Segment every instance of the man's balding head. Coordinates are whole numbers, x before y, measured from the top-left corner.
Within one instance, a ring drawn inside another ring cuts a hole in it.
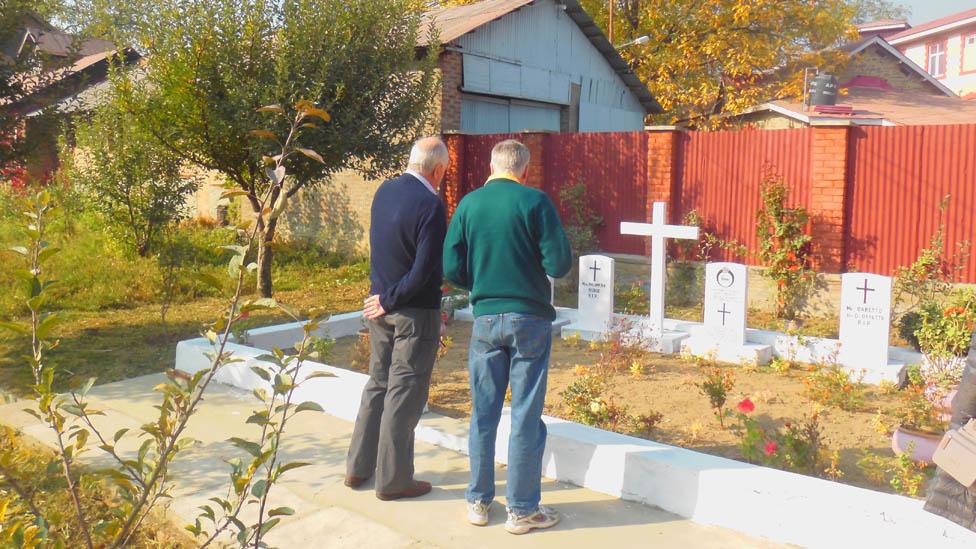
[[[408,169],[419,172],[426,177],[433,174],[437,168],[441,168],[442,172],[445,171],[450,161],[449,153],[447,147],[441,139],[437,137],[426,137],[419,140],[413,145],[408,163]],[[434,185],[439,184],[439,181],[430,180]]]

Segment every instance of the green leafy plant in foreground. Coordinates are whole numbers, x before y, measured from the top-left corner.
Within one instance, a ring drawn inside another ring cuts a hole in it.
[[[24,214],[28,222],[24,233],[28,244],[11,249],[26,263],[17,276],[22,279],[30,320],[25,324],[4,321],[0,326],[30,338],[31,346],[28,362],[33,376],[33,408],[25,410],[51,429],[56,445],[58,473],[64,478],[73,508],[72,518],[48,513],[37,504],[37,495],[27,491],[0,458],[0,484],[18,496],[13,508],[6,502],[0,535],[14,539],[32,537],[34,546],[61,547],[68,541],[76,546],[117,548],[128,546],[158,503],[171,497],[172,482],[169,467],[178,454],[196,442],[183,434],[220,368],[242,361],[225,349],[236,322],[252,311],[276,307],[298,320],[295,312],[271,299],[243,300],[245,283],[258,267],[252,260],[257,230],[244,228],[246,245],[223,246],[232,253],[226,269],[233,287],[228,306],[220,318],[206,327],[205,334],[213,346],[209,366],[184,379],[174,374],[154,389],[161,394],[158,418],[130,434],[129,429],[121,429],[109,436],[94,425],[93,418],[105,414],[91,406],[86,395],[95,383],[94,377],[77,384],[66,394],[60,394],[52,388],[58,369],[46,362],[46,353],[57,346],[55,331],[62,317],[45,309],[54,281],[46,277],[44,266],[59,250],[45,241],[46,222],[55,208],[49,193],[41,191],[26,203]],[[286,508],[267,509],[268,494],[282,474],[301,465],[279,462],[279,448],[288,420],[301,411],[322,409],[315,403],[293,404],[294,391],[305,381],[330,374],[314,373],[297,382],[303,364],[312,351],[316,322],[306,324],[305,335],[294,356],[279,350],[266,357],[270,370],[255,367],[255,373],[271,383],[272,393],[254,392],[265,404],[248,421],[262,425],[262,433],[257,443],[236,438],[229,441],[252,456],[248,462],[232,461],[232,492],[237,499],[221,500],[222,519],[214,518],[214,529],[202,546],[210,545],[228,526],[236,527],[240,546],[264,547],[263,538],[286,516],[294,512]],[[94,445],[111,459],[113,466],[91,474],[111,486],[109,512],[96,514],[82,503],[79,457],[90,451]],[[289,131],[267,171],[277,186],[283,185],[288,175],[282,163],[296,151],[292,143],[308,116],[322,112],[307,102],[296,103]],[[61,539],[55,521],[73,521],[81,539]],[[245,526],[237,517],[244,505],[257,504],[259,511],[255,524]],[[198,279],[226,296],[228,283],[215,276],[201,273]],[[283,206],[270,191],[262,198],[270,216],[280,215]],[[283,107],[273,106],[261,110],[285,116]],[[189,528],[196,535],[206,533],[199,521]]]

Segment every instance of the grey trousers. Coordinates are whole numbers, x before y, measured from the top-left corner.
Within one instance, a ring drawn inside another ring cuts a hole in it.
[[[440,316],[438,310],[404,309],[369,322],[371,355],[368,381],[364,389],[347,460],[347,475],[368,478],[376,474],[375,489],[377,493],[390,494],[399,492],[412,486],[414,471],[414,432],[427,402],[432,371],[438,349],[440,330]]]

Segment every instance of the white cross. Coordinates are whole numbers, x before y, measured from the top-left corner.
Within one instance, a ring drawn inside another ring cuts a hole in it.
[[[659,345],[663,337],[663,325],[665,308],[666,242],[667,238],[690,240],[699,240],[699,227],[666,225],[666,210],[667,204],[663,202],[654,202],[653,207],[652,223],[621,222],[621,234],[647,236],[652,237],[651,256],[650,317],[650,336],[655,340],[655,344]]]

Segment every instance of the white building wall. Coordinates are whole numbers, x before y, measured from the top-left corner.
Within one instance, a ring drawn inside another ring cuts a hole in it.
[[[534,101],[554,105],[570,105],[570,84],[581,86],[579,122],[579,131],[636,131],[643,128],[644,110],[637,99],[601,54],[566,13],[558,8],[554,0],[540,0],[457,39],[463,58],[464,91]],[[482,121],[491,107],[482,107],[479,102],[469,100],[462,110],[462,129],[479,132],[482,127],[469,116],[480,116]],[[551,121],[550,113],[531,109],[522,112],[532,112],[535,119]],[[522,124],[516,119],[511,119],[511,131]],[[519,117],[517,109],[511,109],[510,117]],[[494,129],[500,124],[488,124]],[[464,113],[469,113],[467,124]]]
[[[897,45],[906,56],[927,71],[931,72],[928,63],[928,44],[945,41],[947,46],[947,64],[946,75],[939,80],[950,89],[961,96],[976,92],[976,25],[954,32],[950,35],[927,37],[915,42]]]

